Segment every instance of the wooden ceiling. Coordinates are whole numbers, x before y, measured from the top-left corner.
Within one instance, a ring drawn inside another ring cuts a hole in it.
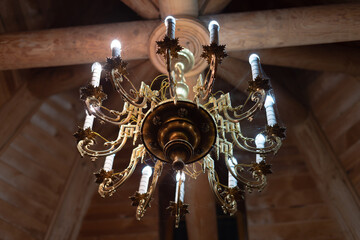
[[[230,89],[233,96],[242,96],[250,73],[246,59],[250,51],[259,53],[266,73],[271,77],[280,115],[288,130],[288,135],[283,147],[272,161],[274,174],[269,176],[267,188],[263,192],[246,194],[246,222],[243,213],[230,220],[237,223],[238,233],[225,235],[222,224],[224,217],[216,213],[215,204],[204,176],[187,184],[185,200],[191,205],[191,213],[183,224],[188,239],[245,239],[248,231],[248,239],[305,239],[320,240],[360,239],[360,66],[359,56],[360,24],[360,4],[356,1],[325,0],[277,1],[184,0],[180,1],[162,0],[56,1],[34,0],[1,0],[0,5],[0,143],[0,239],[79,239],[83,240],[140,239],[180,239],[184,232],[173,231],[171,220],[162,215],[165,200],[159,189],[153,204],[142,221],[135,221],[135,211],[127,197],[137,190],[140,174],[136,173],[123,188],[118,191],[113,198],[102,199],[96,194],[93,173],[101,163],[92,163],[87,159],[80,159],[72,134],[83,121],[83,108],[78,96],[78,87],[90,80],[90,65],[94,60],[102,61],[109,55],[108,44],[112,38],[121,37],[125,56],[130,62],[129,67],[137,83],[143,80],[148,83],[158,74],[148,59],[147,40],[153,29],[161,23],[160,18],[168,12],[180,11],[185,15],[196,15],[205,24],[211,19],[217,19],[221,24],[220,41],[228,46],[229,56],[220,67],[217,88]],[[160,189],[168,192],[173,183],[170,174],[164,176]],[[118,162],[127,162],[127,156],[118,156]]]

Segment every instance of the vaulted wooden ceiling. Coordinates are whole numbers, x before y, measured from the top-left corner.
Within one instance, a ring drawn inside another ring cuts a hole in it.
[[[121,38],[125,58],[129,60],[129,71],[136,80],[149,83],[158,73],[148,59],[148,39],[152,31],[168,13],[196,17],[205,25],[212,19],[218,20],[221,26],[220,41],[227,45],[229,56],[221,66],[216,88],[231,89],[233,95],[243,95],[250,73],[246,59],[251,51],[259,53],[266,73],[271,77],[281,117],[289,132],[283,147],[272,161],[274,174],[269,176],[267,188],[263,192],[246,194],[246,208],[248,239],[360,239],[360,80],[359,76],[360,4],[356,1],[324,0],[231,1],[227,0],[135,0],[87,1],[1,0],[0,8],[0,129],[0,239],[76,239],[89,240],[132,239],[171,239],[179,233],[173,231],[171,221],[162,215],[163,200],[159,192],[143,220],[139,222],[134,219],[135,212],[127,198],[137,189],[140,176],[137,172],[123,188],[118,191],[113,198],[101,199],[95,192],[96,187],[92,174],[101,163],[92,163],[87,159],[80,158],[71,134],[83,120],[83,108],[78,96],[78,87],[85,84],[91,76],[90,65],[93,61],[103,61],[109,54],[109,42],[114,38]],[[224,239],[215,209],[215,201],[208,190],[206,177],[202,176],[196,181],[187,183],[185,200],[191,204],[191,214],[186,217],[187,239]],[[243,212],[236,217],[239,240],[247,235]],[[167,191],[171,187],[171,177],[164,177],[164,182],[170,182],[159,188]],[[127,162],[127,156],[118,156],[118,162]]]

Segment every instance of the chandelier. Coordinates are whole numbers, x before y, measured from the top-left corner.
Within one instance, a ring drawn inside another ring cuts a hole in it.
[[[207,173],[210,186],[225,213],[232,215],[237,211],[237,201],[242,197],[245,190],[262,190],[266,184],[266,175],[271,173],[270,165],[266,161],[267,154],[276,154],[281,145],[285,130],[277,124],[274,108],[274,98],[269,79],[262,74],[259,57],[253,53],[249,59],[253,77],[249,80],[248,96],[244,104],[233,107],[228,93],[219,95],[212,92],[218,66],[226,55],[225,45],[219,45],[219,24],[215,21],[211,21],[208,28],[210,33],[210,45],[204,46],[201,56],[208,62],[208,71],[204,78],[200,73],[192,92],[186,82],[185,74],[194,67],[194,57],[191,51],[179,45],[179,39],[175,37],[175,18],[170,16],[165,19],[166,33],[162,41],[157,41],[157,53],[165,59],[166,73],[154,79],[150,86],[142,82],[140,88],[136,89],[128,77],[126,68],[127,64],[121,57],[121,44],[117,39],[111,43],[112,57],[107,59],[103,66],[97,62],[92,65],[92,79],[88,85],[80,89],[80,98],[84,101],[86,108],[86,117],[84,125],[74,135],[77,139],[77,147],[81,156],[88,155],[94,160],[105,156],[104,166],[95,175],[99,194],[103,197],[111,196],[133,173],[138,163],[143,166],[139,189],[131,197],[132,205],[137,207],[136,218],[140,220],[149,206],[164,164],[171,164],[176,178],[175,201],[171,201],[169,208],[176,219],[175,224],[177,228],[181,218],[186,214],[188,205],[184,203],[184,186],[186,177],[195,178],[203,173]],[[111,110],[103,106],[103,102],[107,97],[99,83],[102,70],[125,102],[121,111]],[[127,167],[121,171],[114,171],[113,166],[115,154],[123,148],[130,138],[134,147]],[[119,128],[117,139],[108,140],[100,134],[92,129],[95,118],[102,122],[114,125]],[[252,123],[257,111],[266,115],[266,121],[255,136],[246,136],[241,127],[242,122]],[[241,150],[255,154],[253,162],[247,163],[238,162],[234,156],[233,145]],[[228,183],[221,183],[215,167],[219,163],[227,165]],[[125,89],[124,84],[130,85],[130,90]],[[158,90],[153,87],[158,80]],[[238,182],[243,187],[239,189]],[[259,111],[264,107],[266,111]]]

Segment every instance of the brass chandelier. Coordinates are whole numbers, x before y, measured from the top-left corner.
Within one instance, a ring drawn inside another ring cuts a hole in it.
[[[115,40],[111,43],[112,55],[102,67],[99,62],[92,65],[92,79],[88,85],[80,89],[80,95],[86,106],[86,117],[84,125],[74,134],[77,139],[77,147],[81,156],[88,155],[94,160],[105,156],[104,167],[95,173],[99,193],[102,197],[111,196],[132,174],[140,162],[143,166],[139,190],[131,197],[132,205],[137,207],[136,218],[140,220],[149,206],[164,164],[170,163],[176,174],[176,192],[175,201],[170,203],[170,208],[178,226],[181,217],[186,214],[188,205],[184,203],[184,186],[186,177],[196,178],[200,173],[207,173],[210,186],[225,213],[232,215],[237,211],[237,200],[243,196],[243,190],[238,187],[238,183],[249,191],[256,189],[260,191],[266,186],[266,174],[271,173],[270,166],[266,161],[266,156],[271,153],[275,155],[281,146],[285,130],[277,124],[274,108],[274,96],[268,79],[263,76],[258,55],[252,54],[249,59],[252,73],[248,89],[249,95],[244,104],[234,107],[232,106],[229,93],[218,95],[212,93],[218,65],[226,55],[225,45],[219,45],[219,24],[213,20],[209,25],[210,44],[203,47],[202,57],[207,61],[209,69],[205,77],[200,74],[191,94],[184,75],[194,66],[194,58],[192,52],[179,46],[179,39],[175,37],[175,18],[170,16],[165,19],[166,34],[162,41],[157,41],[157,53],[165,58],[167,72],[165,76],[154,79],[153,83],[160,80],[160,86],[157,90],[141,81],[140,89],[136,89],[129,79],[126,69],[127,64],[121,57],[121,46],[119,41]],[[107,97],[99,84],[102,70],[125,102],[121,111],[111,110],[103,106],[103,102]],[[246,136],[241,129],[241,123],[253,119],[255,113],[265,107],[267,123],[254,137]],[[131,137],[134,146],[128,166],[123,171],[114,171],[113,164],[115,154],[121,150]],[[110,141],[91,129],[95,118],[119,127],[119,131],[116,139]],[[253,153],[256,157],[252,163],[241,163],[235,159],[233,149],[234,145],[241,150]],[[228,185],[220,183],[215,167],[221,161],[226,165],[228,173]],[[124,83],[130,84],[130,90],[125,90]]]

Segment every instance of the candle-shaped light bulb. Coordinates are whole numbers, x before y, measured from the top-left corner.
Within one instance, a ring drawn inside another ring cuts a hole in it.
[[[210,44],[212,43],[219,44],[219,34],[220,26],[218,22],[214,20],[213,20],[209,23],[208,28],[208,29],[210,33]]]
[[[184,191],[185,177],[185,173],[181,171],[177,171],[176,178],[177,183],[176,185],[176,189],[175,202],[177,203],[178,196],[179,194],[179,189],[180,179],[181,177],[180,194],[180,201],[183,202],[184,202]]]
[[[88,128],[92,129],[93,124],[95,116],[90,114],[86,111],[85,110],[86,115],[83,127],[83,129],[87,129]]]
[[[115,157],[115,154],[111,154],[111,155],[106,156],[103,169],[108,172],[112,170],[113,166],[113,162]]]
[[[94,86],[94,87],[98,87],[100,83],[100,79],[102,68],[101,64],[97,62],[93,63],[91,68],[92,70],[92,78],[90,84]]]
[[[171,39],[175,39],[175,27],[176,21],[174,17],[172,16],[167,16],[164,21],[166,28],[166,36],[170,38]]]
[[[252,74],[252,76],[253,80],[260,75],[260,59],[258,55],[256,54],[251,54],[249,58],[249,62],[251,66]]]
[[[112,57],[116,57],[121,56],[121,44],[119,40],[115,39],[111,42],[111,45]]]
[[[274,102],[275,104],[273,97],[269,94],[268,94],[265,100],[264,106],[266,111],[267,122],[269,126],[274,126],[276,123],[276,119],[273,104],[274,106]]]
[[[264,135],[262,134],[258,134],[255,138],[255,143],[257,148],[264,148],[265,144],[265,140],[266,140]],[[261,155],[260,154],[256,154],[256,163],[260,163],[263,159]]]
[[[237,179],[232,175],[230,171],[228,171],[228,186],[229,188],[233,188],[237,186]],[[237,161],[233,156],[232,159],[228,159],[229,166],[234,173],[235,171],[235,166],[238,162]]]
[[[148,189],[149,179],[151,177],[152,173],[152,168],[149,166],[145,166],[142,171],[142,177],[141,177],[139,189],[139,193],[142,194],[146,193]]]

